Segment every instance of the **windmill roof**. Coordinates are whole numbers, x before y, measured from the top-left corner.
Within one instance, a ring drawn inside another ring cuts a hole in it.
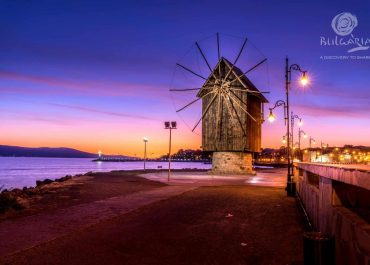
[[[241,69],[236,66],[234,66],[232,70],[233,74],[236,76],[242,76],[237,80],[240,82],[242,82],[245,87],[252,91],[256,91],[260,92],[256,87],[247,77]],[[233,64],[230,61],[223,57],[222,56],[220,60],[218,63],[215,67],[205,83],[204,83],[203,87],[207,84],[210,78],[211,78],[214,72],[215,74],[218,67],[218,65],[222,62],[223,62],[230,68],[231,68]],[[268,101],[265,96],[261,93],[252,93],[254,94],[249,94],[260,98],[262,102],[267,103]],[[201,92],[200,90],[199,93]]]

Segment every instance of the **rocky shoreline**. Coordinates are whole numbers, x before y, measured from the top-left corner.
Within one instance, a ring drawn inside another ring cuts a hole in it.
[[[76,176],[67,175],[63,177],[52,180],[53,179],[36,180],[36,186],[32,187],[23,187],[23,189],[18,188],[6,189],[0,190],[0,215],[10,210],[21,210],[28,207],[29,201],[33,197],[41,195],[50,192],[51,189],[56,188],[61,186],[61,184],[69,181],[77,177],[82,177],[80,176],[91,174],[91,172],[87,172],[89,173],[74,175]]]

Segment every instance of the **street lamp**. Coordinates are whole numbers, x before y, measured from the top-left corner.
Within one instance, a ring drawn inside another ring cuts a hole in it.
[[[297,115],[294,115],[292,111],[291,114],[291,134],[292,140],[290,141],[294,142],[293,135],[294,137],[294,122],[296,118],[298,121],[298,125],[299,127],[303,125],[303,122],[301,117]],[[294,158],[294,154],[293,152],[293,156]]]
[[[311,149],[312,144],[316,144],[316,143],[315,139],[310,136],[309,141],[309,148]]]
[[[307,75],[306,76],[306,71],[301,71],[303,74],[300,80],[302,86],[306,86],[307,85],[309,81]]]
[[[304,132],[300,127],[299,129],[298,136],[299,140],[298,138],[298,145],[300,150],[301,148],[301,139],[303,133],[303,138],[307,138],[307,136],[306,132]]]
[[[269,121],[272,122],[276,119],[272,112],[273,109],[279,106],[284,105],[284,112],[285,124],[287,128],[287,151],[288,165],[287,180],[287,184],[286,188],[288,196],[295,196],[296,190],[296,183],[292,181],[292,177],[293,173],[292,170],[293,168],[291,164],[290,143],[290,135],[289,137],[290,132],[289,121],[290,117],[289,108],[289,92],[291,88],[292,72],[297,71],[301,73],[302,75],[300,79],[300,83],[304,86],[308,84],[307,71],[303,71],[299,65],[295,64],[289,65],[288,57],[286,57],[285,63],[285,82],[286,102],[280,100],[276,102],[274,107],[270,109],[270,114],[268,118]]]
[[[146,166],[147,152],[147,148],[146,148],[148,140],[150,140],[146,137],[143,138],[144,144],[144,171],[146,170]]]
[[[303,133],[303,138],[307,138],[307,136],[306,132],[305,132],[300,128],[299,127],[298,136],[298,143],[299,157],[300,155],[299,159],[301,159],[302,154],[301,153],[301,137]]]
[[[308,82],[307,71],[302,70],[300,66],[296,64],[289,65],[289,61],[287,56],[286,58],[285,63],[285,81],[286,99],[286,103],[287,119],[289,122],[289,90],[291,89],[292,71],[297,71],[301,73],[302,75],[300,79],[300,82],[302,86],[304,86],[308,84]],[[293,174],[292,170],[293,168],[290,164],[290,159],[288,156],[288,164],[287,185],[287,195],[290,196],[295,196],[296,190],[296,183],[293,182],[291,177]],[[287,131],[289,134],[289,123],[287,123]],[[288,148],[289,150],[289,145]]]
[[[177,129],[177,122],[175,121],[170,121],[172,122],[167,121],[165,123],[164,121],[165,128],[170,130],[169,142],[169,146],[168,163],[168,182],[170,181],[171,163],[171,147],[172,133],[172,129]]]

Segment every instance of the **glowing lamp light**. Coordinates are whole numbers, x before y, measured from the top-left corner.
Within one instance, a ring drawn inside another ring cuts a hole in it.
[[[304,73],[303,71],[303,76],[301,77],[300,82],[302,86],[306,86],[307,85],[309,81],[308,82],[308,78],[305,71]]]
[[[272,110],[270,110],[270,113],[268,117],[268,121],[271,122],[271,123],[275,121],[276,119],[275,115],[272,113]]]
[[[146,142],[150,141],[149,140],[148,137],[143,137],[143,141]]]
[[[301,126],[303,125],[303,123],[302,119],[299,119],[299,121],[298,125]]]
[[[307,138],[307,134],[305,132],[303,136],[305,138]]]
[[[285,145],[286,141],[285,136],[284,138],[283,136],[282,143],[284,143]]]

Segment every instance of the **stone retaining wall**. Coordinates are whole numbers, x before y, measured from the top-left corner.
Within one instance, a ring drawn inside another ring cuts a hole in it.
[[[213,152],[212,169],[212,173],[217,174],[254,174],[252,166],[252,154],[244,152]]]
[[[370,172],[365,170],[358,170],[351,168],[343,168],[310,163],[295,163],[295,180],[297,183],[297,190],[305,206],[307,212],[316,230],[320,231],[335,238],[336,252],[336,265],[370,265],[370,224],[349,208],[342,204],[340,198],[333,187],[333,183],[341,182],[351,186],[347,189],[352,192],[356,191],[356,187],[369,191],[370,196]],[[314,183],[310,182],[309,177],[311,173],[319,175],[319,183],[318,187]],[[367,202],[364,202],[365,207],[368,207]],[[355,203],[361,204],[361,201]]]

